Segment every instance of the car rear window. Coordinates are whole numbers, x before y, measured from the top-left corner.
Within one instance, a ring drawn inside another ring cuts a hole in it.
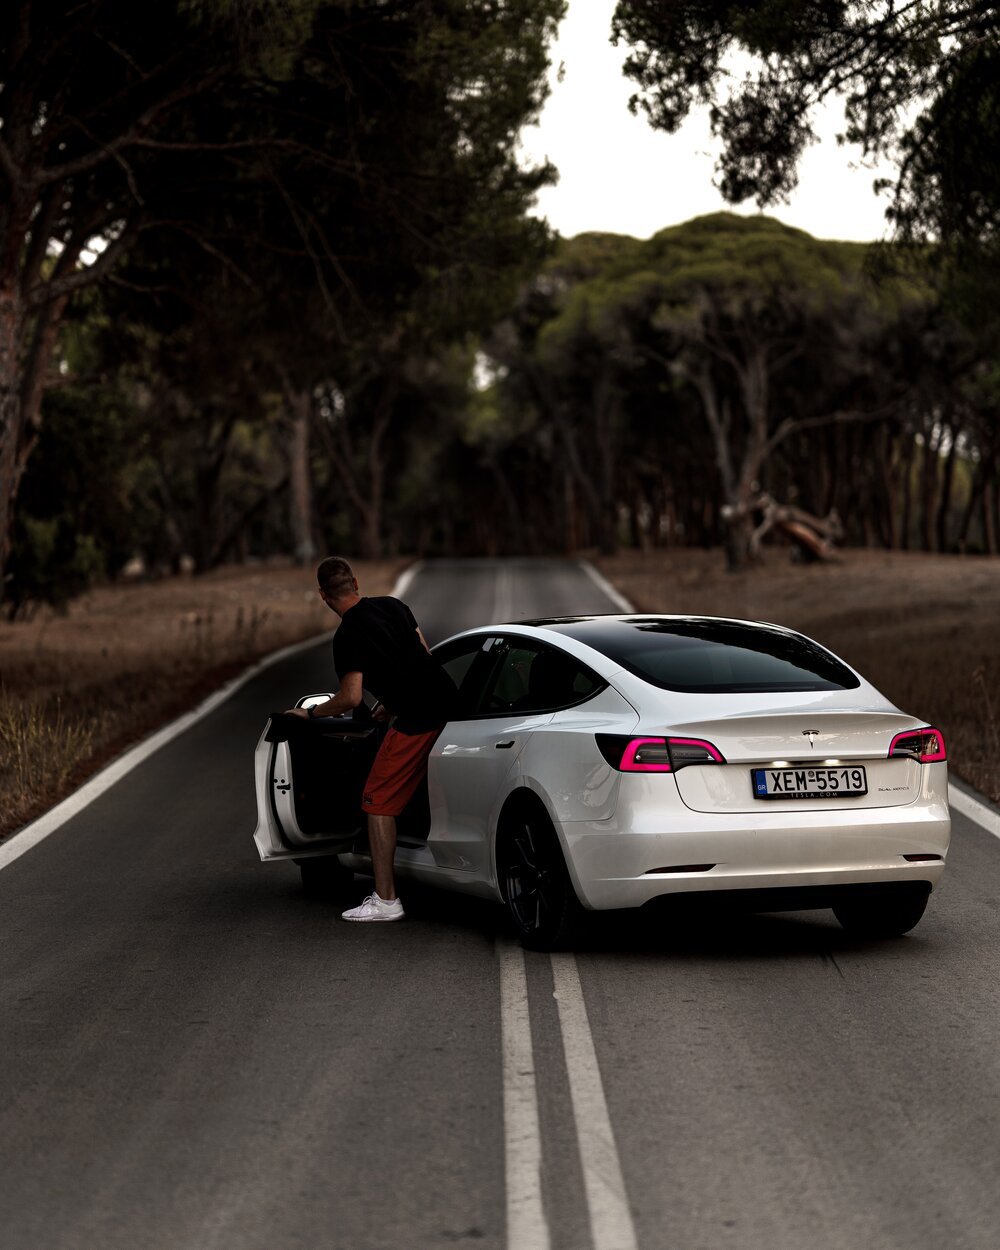
[[[569,633],[604,653],[632,673],[658,687],[679,692],[712,693],[796,692],[851,689],[860,686],[859,679],[836,657],[806,637],[791,632],[742,622],[711,620],[668,621],[653,619],[586,621],[564,625],[560,632]]]

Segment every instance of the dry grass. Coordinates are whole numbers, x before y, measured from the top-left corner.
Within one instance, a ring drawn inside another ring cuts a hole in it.
[[[836,565],[794,565],[782,549],[771,549],[764,567],[733,575],[725,573],[720,553],[699,551],[631,553],[596,561],[604,574],[641,610],[722,615],[771,621],[802,630],[842,656],[901,708],[943,729],[953,770],[983,793],[1000,802],[1000,559],[849,550]]]
[[[78,718],[68,721],[59,703],[48,716],[43,709],[29,704],[16,704],[12,700],[0,699],[0,762],[5,780],[3,797],[0,801],[0,818],[8,804],[23,803],[27,797],[37,794],[59,794],[65,786],[77,762],[89,757],[93,752],[95,728]]]
[[[131,743],[185,709],[254,660],[282,646],[319,634],[336,623],[313,589],[311,573],[291,566],[222,569],[205,577],[97,589],[74,602],[65,617],[46,611],[28,622],[0,623],[0,796],[0,837],[34,818]],[[369,593],[387,593],[405,561],[358,564],[359,579]]]

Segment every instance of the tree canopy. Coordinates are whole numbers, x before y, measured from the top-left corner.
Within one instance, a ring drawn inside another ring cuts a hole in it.
[[[775,497],[818,517],[837,509],[856,542],[878,533],[890,544],[914,542],[914,517],[919,512],[922,544],[947,546],[957,531],[966,542],[974,513],[968,508],[958,524],[951,492],[957,463],[975,464],[970,508],[978,507],[981,475],[991,475],[993,439],[968,390],[983,366],[985,347],[943,309],[933,271],[875,280],[864,245],[819,240],[771,219],[719,213],[663,230],[645,242],[593,234],[565,242],[525,290],[509,322],[492,338],[489,349],[504,368],[496,384],[502,408],[535,414],[535,437],[548,440],[572,500],[562,532],[582,533],[607,551],[623,538],[625,516],[631,541],[724,541],[733,568],[751,559],[758,544],[765,496]],[[923,460],[923,498],[913,506],[912,481],[917,453]]]
[[[232,332],[226,342],[269,343],[300,390],[321,381],[302,358],[327,356],[327,370],[340,375],[429,319],[443,334],[466,333],[494,315],[495,302],[546,247],[547,230],[526,214],[537,188],[554,176],[550,167],[524,168],[515,153],[519,127],[535,117],[546,94],[547,47],[564,8],[564,0],[492,0],[472,7],[460,0],[305,0],[281,7],[253,1],[183,0],[143,8],[113,0],[21,0],[0,12],[0,594],[19,486],[38,438],[53,351],[71,299],[114,280],[133,295],[195,307],[211,290],[216,326],[225,307]]]
[[[142,15],[121,0],[21,0],[0,12],[0,586],[7,613],[60,598],[125,565],[206,570],[225,560],[284,553],[306,563],[324,546],[366,554],[544,552],[631,544],[724,543],[733,566],[753,558],[775,517],[810,517],[858,542],[966,551],[1000,546],[998,388],[988,263],[995,198],[993,39],[989,6],[757,3],[619,5],[615,32],[631,42],[642,107],[669,126],[697,99],[714,105],[729,193],[776,197],[789,187],[814,104],[846,91],[853,138],[901,159],[895,216],[910,269],[871,265],[871,248],[815,239],[769,218],[713,214],[640,240],[604,232],[560,240],[529,211],[554,169],[523,166],[517,137],[545,100],[548,51],[565,0],[299,0],[279,7],[250,0],[174,0]],[[754,75],[727,89],[728,53],[739,46],[756,56]],[[957,278],[967,282],[966,315],[955,316]],[[948,298],[938,262],[952,258]]]
[[[624,70],[637,86],[630,107],[643,110],[654,126],[674,132],[695,104],[709,105],[712,129],[724,142],[718,170],[721,193],[734,204],[752,197],[763,207],[781,202],[796,187],[798,163],[807,145],[815,139],[814,123],[818,104],[837,97],[845,106],[844,140],[858,145],[864,157],[890,156],[899,170],[889,217],[903,232],[946,239],[994,241],[1000,219],[997,146],[997,70],[1000,53],[1000,6],[969,0],[937,0],[931,3],[855,0],[755,0],[739,4],[723,0],[620,0],[613,18],[613,40],[629,47]],[[731,53],[750,54],[752,66],[743,73],[732,69]]]

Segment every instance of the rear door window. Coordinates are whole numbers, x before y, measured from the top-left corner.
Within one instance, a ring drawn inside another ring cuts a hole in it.
[[[605,683],[576,659],[554,648],[525,638],[500,637],[492,648],[494,663],[479,705],[480,715],[528,714],[556,711],[583,702],[604,687]]]
[[[495,659],[491,653],[496,638],[485,638],[481,635],[474,635],[434,648],[433,654],[455,685],[458,693],[455,719],[463,719],[475,714],[481,702],[485,684],[495,666]]]

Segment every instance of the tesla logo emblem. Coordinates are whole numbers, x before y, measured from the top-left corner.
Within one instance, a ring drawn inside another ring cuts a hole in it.
[[[819,735],[819,731],[813,730],[806,730],[801,733],[809,739],[810,747],[813,748],[815,744],[815,740]]]

